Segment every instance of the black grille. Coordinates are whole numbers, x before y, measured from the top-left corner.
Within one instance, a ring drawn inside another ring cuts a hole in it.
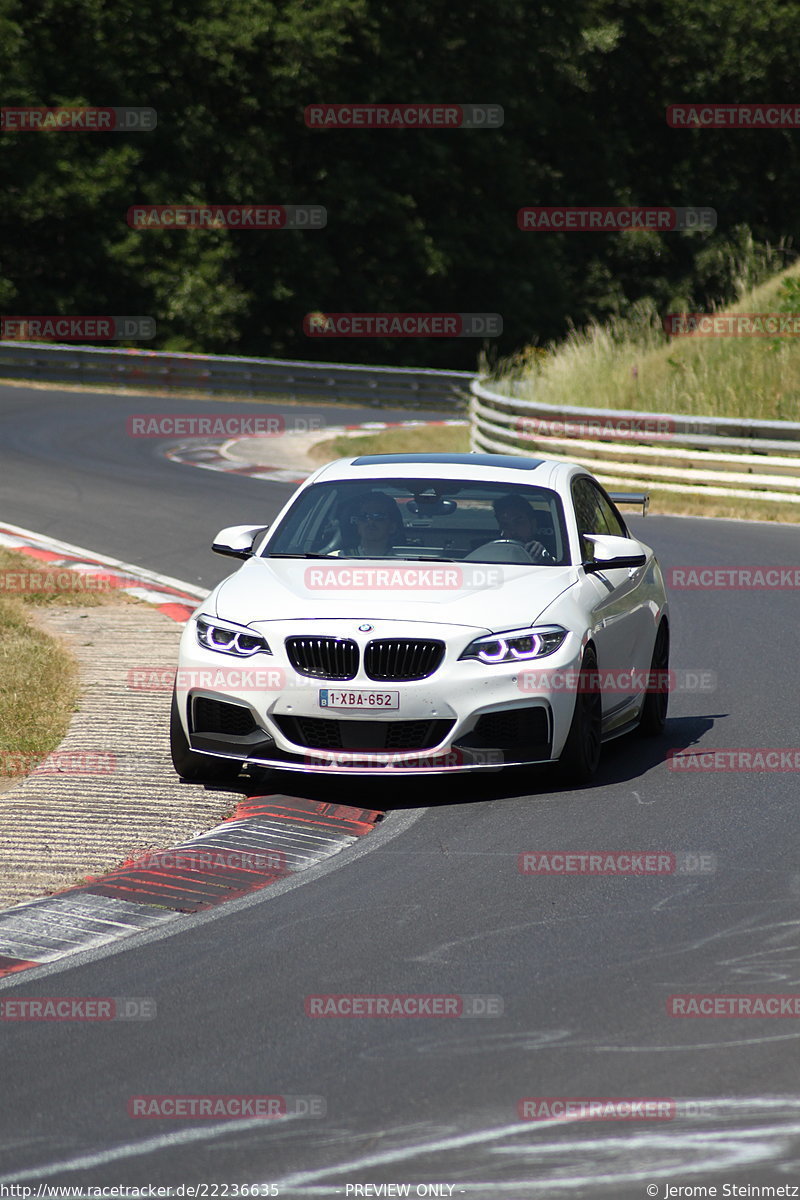
[[[377,639],[369,642],[365,651],[364,668],[366,674],[370,679],[385,681],[418,680],[432,675],[441,664],[445,650],[445,642],[436,640],[394,639]]]
[[[350,639],[340,639],[329,637],[293,637],[286,640],[287,653],[292,666],[301,674],[329,680],[346,680],[353,679],[358,671],[359,653],[357,643]]]
[[[479,719],[473,731],[463,742],[474,747],[479,746],[502,749],[523,749],[547,743],[549,739],[549,725],[547,712],[543,706],[535,707],[531,706],[484,714]]]
[[[244,736],[256,730],[257,726],[249,709],[242,706],[223,702],[200,696],[194,698],[192,708],[192,720],[193,732],[228,734],[238,736]]]
[[[321,718],[293,717],[282,715],[274,718],[284,735],[295,744],[319,750],[377,751],[426,750],[442,742],[453,727],[453,721],[445,720],[368,721],[359,720],[349,721]]]

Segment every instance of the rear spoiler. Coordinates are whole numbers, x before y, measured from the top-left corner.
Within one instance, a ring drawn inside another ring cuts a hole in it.
[[[608,494],[613,503],[620,505],[632,505],[641,506],[643,517],[647,515],[650,499],[649,494],[641,492],[609,492]]]

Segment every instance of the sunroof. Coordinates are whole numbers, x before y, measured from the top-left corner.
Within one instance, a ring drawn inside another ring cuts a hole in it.
[[[402,454],[364,456],[354,459],[351,466],[360,466],[406,464],[431,464],[492,467],[519,470],[534,470],[545,460],[510,455],[455,453],[400,453]]]

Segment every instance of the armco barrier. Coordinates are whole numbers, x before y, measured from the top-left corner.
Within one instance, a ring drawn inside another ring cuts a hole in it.
[[[472,380],[471,448],[476,451],[527,456],[542,453],[552,458],[582,463],[606,485],[800,504],[800,423],[730,418],[697,417],[573,406],[561,407],[518,398],[489,389],[482,380]],[[668,431],[657,437],[647,437],[647,428]],[[534,422],[542,422],[554,432],[541,433]],[[595,435],[602,428],[602,438]]]
[[[133,349],[83,347],[16,342],[0,342],[0,378],[96,385],[119,385],[163,391],[189,390],[257,397],[279,396],[297,400],[333,400],[369,403],[463,408],[468,398],[469,373],[426,369],[361,366],[227,356],[212,356]]]
[[[697,417],[573,406],[557,407],[494,391],[468,373],[425,369],[362,366],[152,351],[0,341],[0,378],[7,379],[102,385],[121,385],[163,392],[185,390],[259,397],[282,397],[298,400],[321,400],[461,409],[471,390],[472,450],[520,455],[542,452],[553,458],[582,463],[609,485],[800,504],[800,423],[732,418]],[[612,429],[628,420],[640,428],[648,422],[669,430],[669,436],[636,439],[629,431]],[[524,418],[568,426],[560,437],[522,429]],[[576,436],[575,428],[591,429],[603,425],[603,438]]]

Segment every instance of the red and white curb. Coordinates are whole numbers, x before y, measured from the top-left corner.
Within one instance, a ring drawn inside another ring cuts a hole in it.
[[[379,809],[363,809],[277,794],[241,800],[231,818],[216,827],[169,850],[150,852],[102,876],[48,897],[32,900],[0,912],[0,979],[118,939],[259,890],[326,860],[370,832],[385,814]],[[10,524],[0,526],[0,545],[29,556],[44,574],[61,569],[118,579],[120,589],[152,604],[176,622],[186,622],[208,590]]]
[[[239,803],[232,817],[215,828],[166,851],[151,851],[98,878],[88,877],[85,883],[48,897],[23,903],[0,913],[0,979],[85,951],[258,891],[324,861],[348,847],[373,830],[383,812],[289,796],[275,795],[248,798]]]
[[[99,576],[110,581],[111,586],[155,606],[165,615],[181,623],[187,620],[200,602],[209,594],[208,590],[47,536],[11,524],[0,524],[0,545],[26,555],[36,561],[45,580],[48,574],[67,569],[90,578]]]
[[[238,476],[244,476],[276,482],[300,483],[313,472],[307,471],[268,466],[261,464],[249,464],[237,459],[226,458],[223,454],[223,448],[233,442],[205,441],[198,439],[190,439],[172,446],[165,452],[165,456],[172,461],[202,469],[219,471]]]
[[[310,470],[289,468],[248,462],[240,457],[231,457],[231,448],[243,442],[273,438],[270,434],[257,434],[242,438],[235,438],[224,441],[209,439],[187,439],[171,446],[164,453],[172,461],[205,469],[276,482],[300,483],[310,476],[317,467]],[[466,420],[446,419],[430,422],[412,420],[392,423],[376,422],[328,427],[315,439],[315,443],[339,436],[355,437],[374,432],[393,429],[469,425]]]

